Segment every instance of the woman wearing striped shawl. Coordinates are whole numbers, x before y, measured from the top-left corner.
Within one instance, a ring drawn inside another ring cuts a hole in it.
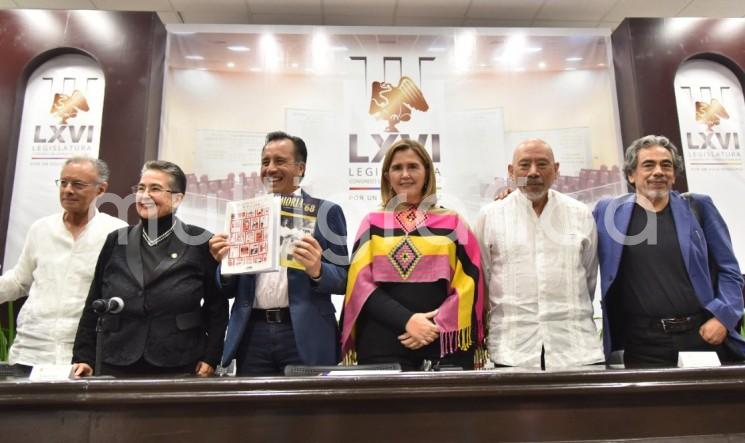
[[[433,162],[423,146],[415,140],[401,140],[389,149],[383,162],[383,174],[381,178],[381,194],[384,209],[370,213],[363,219],[356,238],[342,315],[342,351],[346,361],[366,364],[398,362],[405,371],[421,369],[427,360],[436,366],[455,366],[470,370],[484,361],[482,349],[484,338],[484,285],[478,244],[473,234],[456,212],[436,207],[436,182]]]

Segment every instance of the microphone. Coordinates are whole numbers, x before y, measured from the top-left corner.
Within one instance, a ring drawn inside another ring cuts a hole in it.
[[[91,307],[95,313],[101,315],[106,313],[113,314],[118,314],[123,310],[124,306],[124,301],[119,297],[113,297],[109,299],[98,299],[92,302]]]

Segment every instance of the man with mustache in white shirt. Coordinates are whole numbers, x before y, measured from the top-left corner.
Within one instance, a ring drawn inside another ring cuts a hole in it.
[[[46,364],[69,364],[72,357],[72,348],[78,324],[91,283],[99,254],[108,234],[127,225],[124,221],[96,210],[95,202],[108,188],[109,168],[102,160],[86,157],[73,157],[65,161],[57,183],[63,212],[45,217],[33,223],[29,229],[24,247],[16,265],[0,276],[0,304],[28,296],[18,315],[17,334],[9,353],[9,362],[28,372],[33,365]]]
[[[518,144],[507,171],[518,190],[482,209],[477,220],[475,232],[481,243],[482,265],[486,275],[490,302],[488,348],[491,360],[498,366],[515,366],[547,369],[594,364],[604,361],[601,342],[594,323],[592,300],[596,283],[597,271],[596,231],[590,210],[585,204],[549,188],[558,175],[559,166],[549,145],[543,140],[531,139]]]

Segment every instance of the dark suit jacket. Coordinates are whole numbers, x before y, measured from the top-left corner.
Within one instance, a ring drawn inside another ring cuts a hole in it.
[[[92,301],[117,296],[124,300],[124,310],[118,314],[105,314],[103,318],[103,344],[102,361],[110,365],[126,366],[143,358],[154,366],[169,367],[189,365],[201,361],[216,367],[222,350],[228,312],[227,300],[215,285],[214,275],[217,264],[210,255],[207,242],[211,234],[201,228],[184,224],[177,220],[176,235],[171,244],[174,252],[162,261],[153,272],[149,283],[143,283],[143,264],[140,251],[141,247],[142,224],[131,226],[110,233],[100,253],[93,280],[77,332],[73,350],[73,362],[85,362],[93,367],[95,356],[97,315],[90,308]],[[186,235],[178,234],[179,225]],[[119,241],[120,235],[125,244]]]
[[[340,360],[339,332],[335,314],[335,309],[331,301],[331,294],[344,294],[346,287],[348,264],[348,254],[346,238],[346,224],[343,212],[338,205],[324,200],[318,200],[319,210],[313,236],[319,243],[323,251],[321,279],[314,283],[304,271],[291,268],[287,270],[289,305],[295,339],[299,355],[305,365],[334,365]],[[256,275],[241,275],[225,280],[224,290],[227,297],[235,297],[226,336],[222,364],[226,366],[233,358],[244,336],[255,297]],[[309,195],[303,192],[303,198],[308,199]],[[218,269],[217,282],[221,280]]]
[[[710,198],[699,194],[696,199],[699,203],[703,226],[699,225],[688,204],[674,190],[670,195],[670,206],[685,267],[696,295],[703,309],[708,311],[726,326],[733,344],[745,352],[745,342],[734,328],[743,314],[742,276],[732,248],[732,244],[727,226]],[[598,202],[593,212],[598,230],[598,251],[600,267],[604,330],[604,342],[607,358],[612,350],[623,349],[623,312],[618,303],[620,297],[616,296],[615,283],[619,268],[625,239],[636,199],[634,194],[627,194],[613,199],[606,199]],[[718,271],[717,292],[714,291],[709,268],[709,257]]]

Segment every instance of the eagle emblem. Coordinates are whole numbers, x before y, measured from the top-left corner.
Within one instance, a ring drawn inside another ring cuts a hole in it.
[[[720,118],[729,119],[729,115],[721,103],[717,99],[712,99],[710,103],[698,101],[695,102],[696,114],[696,121],[706,125],[709,131],[712,131],[713,127],[720,124]]]
[[[77,116],[78,111],[89,112],[89,106],[86,99],[79,90],[75,90],[71,95],[56,93],[55,94],[50,113],[60,118],[60,124],[67,124],[67,120]]]
[[[421,90],[409,77],[403,76],[399,81],[398,85],[393,87],[392,83],[373,81],[369,113],[377,119],[387,121],[388,125],[385,129],[386,132],[398,132],[396,125],[401,122],[410,121],[412,112],[415,109],[425,113],[429,108]]]

